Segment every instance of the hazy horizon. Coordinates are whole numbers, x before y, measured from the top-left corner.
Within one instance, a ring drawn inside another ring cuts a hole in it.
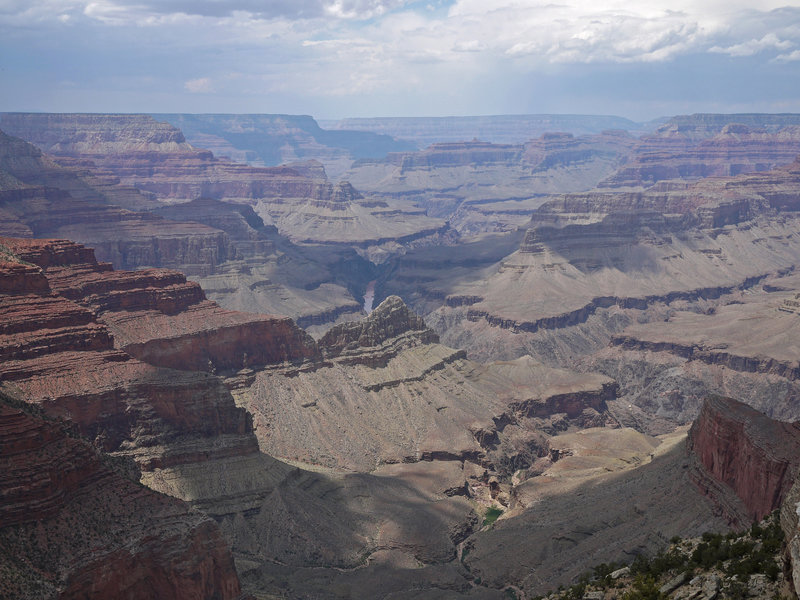
[[[489,4],[475,0],[274,0],[266,3],[253,0],[161,0],[0,0],[0,111],[135,113],[201,113],[306,114],[325,121],[345,118],[554,114],[615,115],[642,122],[681,113],[800,112],[800,0],[710,1],[698,6],[687,0],[631,3],[611,0],[599,4],[583,0],[557,4],[534,0],[501,0]]]

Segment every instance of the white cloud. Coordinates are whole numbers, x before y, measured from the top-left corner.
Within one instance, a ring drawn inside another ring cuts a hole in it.
[[[453,51],[458,52],[480,52],[487,49],[488,46],[483,42],[475,39],[467,41],[457,41],[453,46]]]
[[[197,102],[213,97],[267,97],[278,92],[303,97],[344,98],[370,94],[397,97],[413,91],[418,94],[453,93],[470,85],[484,93],[486,79],[503,77],[524,79],[535,73],[564,71],[569,65],[613,65],[614,69],[637,64],[646,68],[687,56],[708,53],[731,56],[786,63],[800,60],[795,48],[800,48],[800,0],[759,0],[757,10],[751,0],[490,0],[419,1],[401,0],[0,0],[0,37],[24,40],[26,26],[40,37],[18,48],[36,48],[36,41],[62,40],[49,32],[71,31],[73,37],[60,44],[91,72],[97,62],[118,63],[133,71],[152,70],[169,89],[183,89],[183,97]],[[184,82],[198,62],[203,61],[202,77]],[[79,53],[93,42],[99,45],[82,62]],[[235,83],[225,78],[234,71],[242,73]],[[189,74],[176,81],[173,73]],[[102,78],[96,69],[88,77]]]
[[[214,87],[210,78],[205,77],[196,79],[189,80],[184,83],[184,88],[191,93],[210,93],[214,91]]]
[[[782,54],[777,56],[773,60],[777,62],[789,62],[800,61],[800,50],[796,50],[788,54]]]
[[[714,46],[709,49],[709,52],[718,53],[723,53],[735,57],[751,56],[763,51],[771,49],[786,50],[795,45],[792,41],[779,39],[775,33],[768,33],[760,39],[754,39],[727,47]]]

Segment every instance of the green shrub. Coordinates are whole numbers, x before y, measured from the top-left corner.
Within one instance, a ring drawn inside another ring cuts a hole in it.
[[[484,516],[483,527],[488,526],[492,524],[497,520],[499,516],[503,514],[503,510],[496,507],[489,507],[485,512]]]
[[[638,575],[634,581],[632,588],[628,591],[622,594],[621,600],[661,600],[665,596],[659,592],[659,587],[654,577],[649,575]]]

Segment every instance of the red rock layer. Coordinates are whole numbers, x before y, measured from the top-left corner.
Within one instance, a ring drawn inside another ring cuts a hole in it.
[[[51,237],[66,237],[90,243],[102,258],[124,268],[147,266],[179,267],[191,273],[212,274],[219,264],[236,256],[235,250],[224,232],[201,224],[169,221],[149,213],[124,210],[109,203],[127,204],[136,209],[149,206],[153,203],[132,188],[119,185],[119,181],[104,172],[97,176],[91,172],[92,163],[82,164],[79,171],[58,166],[30,144],[0,132],[0,235]]]
[[[49,284],[39,268],[32,265],[27,265],[12,261],[3,261],[2,248],[0,244],[0,293],[5,294],[47,294],[49,291]]]
[[[168,124],[143,115],[32,114],[8,113],[2,117],[2,129],[26,140],[55,157],[88,160],[105,172],[111,172],[125,184],[156,195],[161,199],[167,198],[192,200],[203,196],[253,199],[264,198],[305,198],[323,201],[335,200],[335,186],[325,180],[311,179],[290,168],[282,167],[259,168],[216,158],[209,151],[196,149],[187,143],[181,131]]]
[[[288,318],[244,313],[226,310],[207,300],[197,283],[188,282],[181,273],[154,269],[131,272],[113,271],[108,264],[96,262],[90,250],[70,242],[0,238],[0,242],[22,259],[43,267],[53,291],[98,313],[100,321],[110,328],[116,341],[116,346],[145,362],[158,366],[186,370],[236,370],[253,365],[302,360],[318,356],[317,344]]]
[[[705,487],[702,481],[704,475],[727,484],[745,504],[752,518],[758,520],[779,507],[794,482],[800,463],[800,423],[786,423],[773,420],[740,402],[719,396],[713,396],[706,399],[700,414],[689,431],[688,450],[696,455],[705,471],[698,480],[701,489]]]
[[[190,599],[203,598],[234,599],[240,596],[240,586],[230,553],[215,522],[178,500],[151,491],[111,471],[87,443],[67,436],[60,426],[35,416],[0,397],[0,439],[4,440],[0,461],[0,548],[0,577],[3,597],[72,598],[163,598]]]
[[[36,265],[17,263],[20,270],[0,291],[0,382],[11,383],[29,401],[40,405],[50,414],[72,420],[79,432],[105,451],[130,453],[144,469],[196,461],[201,458],[256,452],[257,446],[244,410],[237,408],[223,383],[205,373],[176,372],[146,364],[115,348],[111,328],[96,317],[99,311],[114,325],[127,320],[128,326],[118,325],[120,332],[149,332],[159,340],[153,345],[167,353],[167,336],[179,330],[188,349],[177,360],[143,353],[154,362],[202,370],[211,365],[240,367],[248,351],[262,361],[267,353],[290,353],[288,342],[276,331],[266,331],[268,324],[282,320],[228,312],[205,300],[199,287],[178,274],[164,271],[114,272],[107,264],[97,263],[91,251],[80,245],[56,240],[18,240],[3,238],[4,247]],[[38,282],[41,294],[15,293],[32,287],[23,282],[27,276]],[[217,339],[214,319],[220,318],[221,335]],[[42,277],[52,277],[51,286],[41,287]],[[182,317],[168,314],[181,310],[190,312]],[[270,334],[276,347],[268,345]],[[7,266],[13,266],[10,253]]]

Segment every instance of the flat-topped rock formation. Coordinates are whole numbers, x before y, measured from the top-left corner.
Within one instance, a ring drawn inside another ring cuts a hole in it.
[[[575,137],[565,133],[547,133],[536,139],[518,145],[496,144],[480,141],[435,144],[420,152],[391,154],[382,160],[364,160],[356,162],[345,176],[360,189],[407,202],[412,201],[423,205],[431,215],[447,217],[451,225],[464,235],[490,231],[508,231],[524,225],[533,210],[543,202],[542,196],[559,191],[578,191],[590,189],[619,166],[635,142],[634,138],[618,131],[594,136]]]
[[[3,595],[16,598],[58,598],[103,597],[150,598],[154,597],[239,599],[240,586],[230,551],[216,523],[181,501],[150,490],[119,474],[87,443],[67,434],[63,425],[42,418],[19,402],[0,394],[0,435],[4,443],[0,460],[0,542],[4,550],[0,560]]]
[[[362,197],[347,182],[333,183],[324,178],[309,177],[307,171],[283,167],[256,167],[215,158],[211,152],[190,146],[177,128],[144,115],[103,115],[24,113],[4,113],[0,119],[0,128],[13,135],[17,135],[57,158],[88,161],[105,173],[113,173],[123,185],[135,187],[161,203],[185,202],[202,197],[231,200],[253,205],[260,216],[294,241],[345,244],[367,247],[392,242],[405,243],[439,233],[445,227],[443,222],[427,217],[421,212]]]
[[[0,210],[5,217],[0,233],[7,236],[42,237],[60,237],[80,240],[92,244],[102,259],[113,262],[120,268],[135,268],[143,266],[160,266],[179,267],[188,272],[211,273],[223,262],[237,256],[224,232],[197,223],[169,221],[150,214],[125,210],[108,202],[121,200],[118,194],[110,193],[108,189],[117,190],[115,186],[99,188],[69,169],[56,165],[32,145],[0,132],[0,171],[6,174],[6,184],[0,187]]]
[[[225,114],[160,114],[151,116],[160,121],[165,121],[180,129],[192,145],[210,150],[217,156],[230,158],[238,162],[245,162],[255,166],[272,166],[303,161],[318,161],[332,178],[336,178],[350,166],[355,159],[370,157],[381,157],[391,152],[414,149],[412,143],[395,140],[391,136],[369,132],[345,130],[323,130],[312,117],[303,115],[283,115],[261,114],[247,115]]]
[[[757,522],[781,506],[795,480],[800,464],[800,424],[776,421],[738,401],[720,396],[712,396],[707,398],[689,433],[688,449],[697,459],[701,467],[695,475],[698,485],[703,489],[709,489],[706,480],[710,477],[730,487],[746,506],[750,517]]]
[[[295,326],[289,318],[240,313],[223,309],[214,303],[206,300],[198,284],[187,281],[181,273],[153,270],[130,272],[114,272],[107,263],[98,263],[91,252],[59,241],[19,240],[0,238],[0,243],[22,260],[36,264],[44,269],[52,290],[65,298],[70,298],[99,313],[103,323],[113,333],[116,347],[146,362],[160,366],[189,370],[237,370],[246,366],[304,359],[315,356],[317,351],[310,337]]]
[[[538,114],[534,115],[509,115],[442,117],[349,118],[338,121],[321,120],[320,125],[326,129],[367,131],[389,135],[400,139],[414,141],[420,149],[436,143],[468,141],[476,138],[498,144],[520,144],[548,132],[561,131],[578,135],[597,134],[607,130],[639,130],[640,125],[621,117],[611,116]]]
[[[660,181],[680,179],[694,180],[711,176],[731,176],[749,172],[768,171],[778,166],[791,163],[800,152],[800,119],[790,114],[783,127],[776,129],[778,121],[768,128],[758,122],[758,118],[745,119],[751,125],[735,120],[739,115],[708,115],[712,121],[701,120],[697,114],[696,118],[675,118],[659,128],[654,134],[642,137],[634,148],[631,161],[610,177],[601,182],[600,187],[650,187]]]

